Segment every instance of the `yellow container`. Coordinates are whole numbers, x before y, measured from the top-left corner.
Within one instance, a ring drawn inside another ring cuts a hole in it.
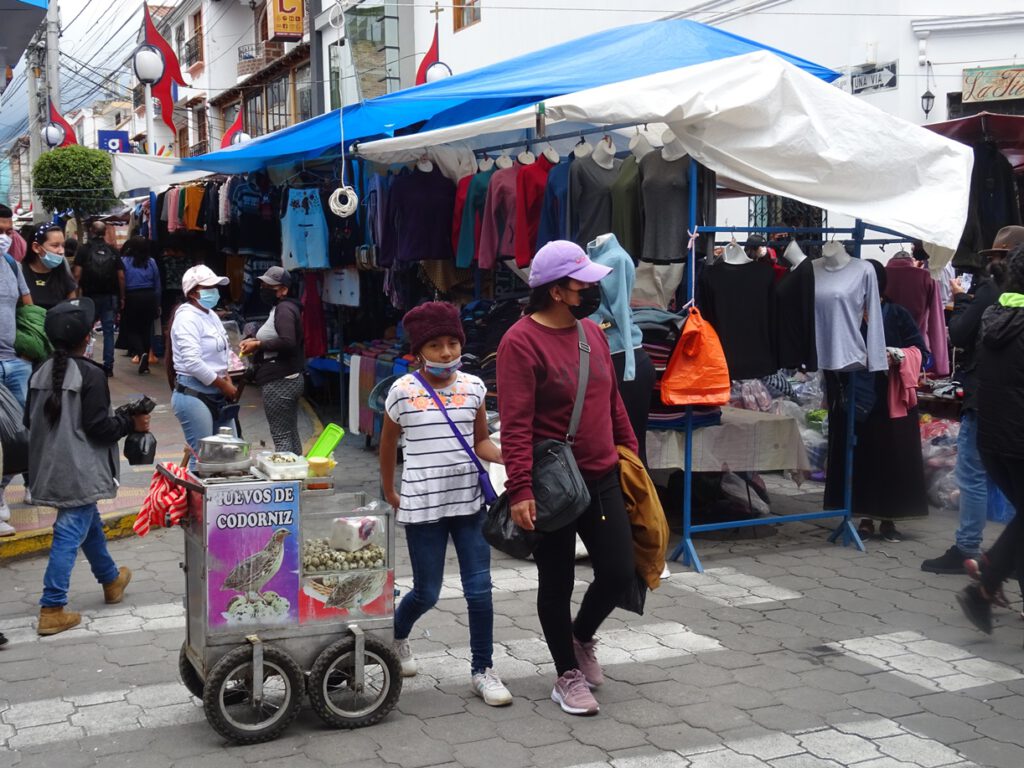
[[[330,475],[337,463],[333,458],[327,457],[308,457],[310,473],[312,476],[323,477]]]

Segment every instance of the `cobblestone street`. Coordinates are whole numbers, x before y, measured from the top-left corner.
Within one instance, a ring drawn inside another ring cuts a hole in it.
[[[824,526],[794,524],[754,539],[697,542],[708,573],[700,576],[672,563],[673,576],[648,598],[645,617],[616,612],[601,631],[599,653],[609,681],[597,692],[602,712],[592,719],[566,716],[549,700],[553,671],[535,614],[536,572],[532,564],[497,556],[493,565],[497,669],[516,698],[510,708],[490,709],[470,691],[467,623],[454,563],[437,608],[423,619],[411,638],[421,672],[406,682],[397,710],[378,726],[349,732],[327,730],[307,708],[279,741],[248,747],[229,746],[206,724],[201,707],[178,680],[177,655],[184,636],[182,533],[174,529],[112,543],[115,559],[136,572],[123,604],[107,608],[83,561],[75,570],[71,606],[84,613],[82,627],[53,638],[39,639],[33,631],[45,558],[19,560],[1,568],[0,628],[12,641],[0,654],[0,736],[7,744],[3,765],[32,766],[327,766],[574,766],[740,768],[992,766],[1014,768],[1024,765],[1024,694],[1019,607],[1000,613],[991,639],[969,627],[952,598],[965,579],[921,573],[920,560],[945,549],[955,522],[948,512],[907,527],[903,544],[869,543],[867,554],[826,544]],[[338,453],[340,487],[376,491],[376,458],[356,439],[346,439]],[[815,491],[772,477],[776,511],[803,511],[817,503]],[[398,588],[409,584],[408,557],[399,539]],[[577,598],[592,574],[583,561],[577,569]]]

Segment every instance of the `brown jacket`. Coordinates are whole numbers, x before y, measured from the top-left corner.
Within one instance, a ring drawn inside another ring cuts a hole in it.
[[[620,482],[627,512],[631,522],[636,570],[652,590],[660,585],[661,574],[664,568],[670,532],[666,517],[654,484],[636,453],[623,446],[617,446],[619,457]]]

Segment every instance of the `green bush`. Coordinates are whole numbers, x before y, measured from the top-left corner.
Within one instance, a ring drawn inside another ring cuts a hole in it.
[[[36,192],[45,208],[53,212],[72,210],[77,220],[87,216],[106,213],[118,203],[112,188],[110,155],[106,152],[77,145],[71,145],[44,153],[37,161],[33,170],[33,181]]]

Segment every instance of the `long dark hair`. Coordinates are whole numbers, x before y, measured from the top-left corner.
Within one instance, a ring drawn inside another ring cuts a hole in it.
[[[123,257],[132,257],[134,267],[141,269],[146,267],[151,257],[150,253],[150,241],[142,237],[136,236],[127,240],[123,246],[121,253]]]
[[[523,311],[523,315],[530,315],[548,309],[554,301],[550,293],[551,288],[555,286],[559,286],[564,288],[568,287],[571,278],[566,277],[531,289],[526,305]]]
[[[64,342],[54,342],[54,351],[51,357],[52,364],[51,375],[51,391],[44,405],[44,413],[51,426],[57,424],[62,414],[62,405],[63,385],[69,360],[72,352]]]
[[[1003,286],[1005,291],[1015,293],[1024,293],[1024,244],[1016,246],[1010,253],[1005,263],[1005,278]]]

